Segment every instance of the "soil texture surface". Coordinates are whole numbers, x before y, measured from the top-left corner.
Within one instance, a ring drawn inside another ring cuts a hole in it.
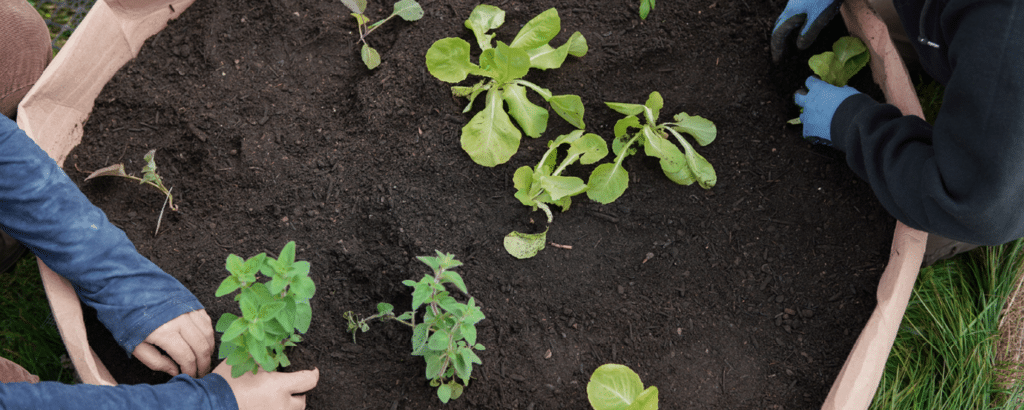
[[[630,187],[618,201],[604,206],[579,195],[568,212],[555,212],[546,248],[533,258],[519,261],[505,252],[501,239],[511,231],[539,232],[548,227],[544,214],[522,205],[513,195],[512,175],[519,166],[536,164],[549,141],[573,128],[554,114],[542,138],[525,138],[510,162],[491,168],[476,165],[460,147],[461,128],[483,104],[464,114],[465,101],[427,71],[424,54],[434,41],[450,36],[476,42],[463,24],[477,2],[461,0],[422,0],[425,17],[415,23],[394,19],[367,37],[384,62],[371,72],[361,62],[355,20],[338,0],[263,0],[228,2],[198,1],[157,36],[104,89],[65,170],[147,256],[193,291],[214,318],[239,309],[234,300],[214,297],[228,255],[276,254],[289,240],[298,242],[297,259],[309,261],[317,288],[311,329],[289,355],[293,369],[320,368],[320,384],[308,394],[309,409],[589,409],[585,389],[590,375],[601,363],[623,363],[638,372],[645,384],[657,386],[664,409],[799,409],[819,407],[874,305],[874,291],[888,257],[894,221],[876,201],[869,187],[849,171],[840,152],[802,140],[799,127],[785,124],[799,113],[791,97],[810,73],[805,61],[845,33],[841,21],[834,21],[811,50],[792,54],[781,64],[772,64],[767,41],[784,0],[708,0],[660,2],[645,22],[637,16],[637,0],[496,1],[508,13],[496,39],[509,43],[523,23],[554,6],[561,16],[562,30],[552,44],[561,45],[576,30],[586,37],[590,52],[551,71],[532,70],[526,79],[559,94],[578,94],[585,103],[587,128],[610,141],[619,115],[604,105],[605,101],[643,103],[652,90],[664,96],[663,119],[681,111],[711,119],[719,128],[716,141],[697,150],[716,167],[719,183],[710,190],[674,184],[664,176],[657,161],[638,155],[626,159]],[[429,271],[415,256],[451,252],[466,265],[458,270],[488,318],[479,324],[479,342],[486,346],[463,397],[442,406],[426,379],[423,358],[410,356],[411,330],[396,323],[376,323],[353,344],[343,313],[372,314],[379,301],[407,310],[412,300],[402,280],[420,278]],[[158,192],[120,178],[83,179],[90,171],[119,162],[138,176],[145,152],[155,149],[159,174],[172,189],[179,212],[164,210],[158,234],[154,234],[163,199]],[[161,377],[118,365],[122,382],[158,381]],[[392,2],[371,1],[367,15],[376,20],[390,13]],[[584,178],[592,167],[574,165],[566,173]],[[868,74],[860,74],[853,85],[870,89]]]

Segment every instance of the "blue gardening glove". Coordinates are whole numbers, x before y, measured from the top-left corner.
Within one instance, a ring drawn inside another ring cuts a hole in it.
[[[92,204],[50,157],[7,117],[0,115],[0,228],[25,245],[54,271],[68,279],[83,302],[97,310],[98,318],[130,356],[156,329],[186,313],[204,309],[196,297],[179,282],[137,252],[123,231],[111,224],[102,211]],[[196,367],[178,363],[191,369]]]
[[[773,61],[778,62],[786,50],[786,42],[793,30],[798,27],[803,27],[796,41],[797,47],[801,50],[808,48],[814,41],[819,33],[838,11],[841,0],[790,0],[782,13],[777,20],[773,30],[770,44]]]
[[[810,139],[817,138],[816,142],[831,145],[831,139],[830,130],[833,117],[841,103],[851,96],[860,92],[850,86],[836,87],[814,76],[810,76],[805,82],[807,89],[797,91],[794,97],[796,104],[804,109],[799,118],[803,125],[803,137]]]

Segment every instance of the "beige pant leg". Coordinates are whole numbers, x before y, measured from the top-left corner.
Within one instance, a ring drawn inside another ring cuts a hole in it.
[[[916,52],[902,24],[893,4],[893,0],[868,0],[870,5],[884,22],[888,29],[891,38],[905,64],[909,66],[916,66],[919,60]]]
[[[0,357],[0,383],[12,383],[23,382],[36,383],[40,381],[39,377],[31,374],[21,366],[5,358]]]
[[[36,82],[51,59],[52,51],[48,29],[44,21],[32,6],[26,0],[0,0],[0,74],[0,113],[10,118],[15,118],[17,105]]]

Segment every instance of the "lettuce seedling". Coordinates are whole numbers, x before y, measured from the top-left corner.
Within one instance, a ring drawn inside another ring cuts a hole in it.
[[[437,387],[437,396],[444,403],[461,396],[465,387],[469,384],[473,365],[483,363],[473,350],[486,350],[482,344],[477,343],[476,324],[486,318],[472,296],[466,303],[459,302],[449,294],[445,285],[450,284],[464,294],[469,294],[461,276],[450,269],[462,266],[461,262],[454,259],[454,255],[437,251],[437,257],[416,257],[431,268],[433,274],[427,274],[419,281],[407,280],[402,283],[412,288],[412,310],[395,316],[392,305],[385,303],[377,304],[378,313],[360,320],[351,310],[344,314],[354,341],[357,331],[369,331],[369,322],[375,319],[397,321],[412,328],[412,356],[424,356],[426,364],[426,376],[432,387]],[[424,308],[423,323],[416,323],[417,310]],[[461,384],[455,379],[461,379]]]
[[[462,82],[471,74],[486,78],[472,86],[452,86],[453,94],[458,97],[466,97],[469,101],[463,112],[470,112],[476,98],[484,93],[485,108],[476,114],[462,130],[461,145],[476,163],[490,167],[507,162],[518,149],[522,133],[536,139],[547,129],[548,110],[535,104],[526,97],[528,88],[545,100],[558,115],[577,128],[586,128],[583,119],[584,107],[578,95],[553,95],[551,91],[521,79],[533,68],[546,70],[560,67],[568,55],[580,57],[586,54],[588,47],[582,33],[575,32],[566,43],[556,49],[548,44],[561,30],[560,19],[555,8],[547,10],[528,22],[509,44],[498,41],[492,46],[494,34],[487,34],[504,23],[505,13],[499,8],[487,5],[478,5],[464,23],[474,34],[481,52],[478,65],[470,62],[470,44],[461,38],[446,38],[436,41],[426,53],[426,64],[431,74],[442,81],[450,83]],[[522,132],[511,123],[510,116],[515,119]]]
[[[587,385],[588,400],[594,410],[656,410],[658,406],[658,390],[654,385],[645,389],[639,376],[627,366],[616,364],[604,364],[596,369]]]
[[[648,17],[649,12],[654,10],[656,0],[641,0],[639,7],[639,14],[642,19],[646,21],[647,15]]]
[[[824,81],[838,87],[845,86],[851,78],[867,65],[870,59],[870,54],[866,46],[858,37],[846,36],[837,40],[833,45],[833,50],[812,56],[807,63],[813,72]],[[799,125],[803,122],[797,117],[786,122],[793,125]]]
[[[263,253],[245,260],[233,254],[229,255],[225,264],[230,275],[222,281],[215,294],[219,297],[241,290],[234,298],[239,304],[242,317],[225,312],[216,323],[216,332],[222,332],[219,358],[224,359],[232,366],[232,377],[238,377],[248,371],[255,374],[260,366],[267,371],[273,371],[279,366],[286,367],[290,365],[284,349],[294,345],[302,339],[298,333],[306,333],[310,327],[312,312],[309,301],[315,292],[315,284],[309,276],[310,264],[305,261],[295,261],[295,242],[288,242],[276,260]],[[271,280],[263,282],[257,281],[257,271]]]
[[[146,165],[142,168],[143,177],[141,178],[126,173],[125,168],[123,163],[115,164],[96,170],[86,177],[85,181],[102,176],[113,176],[122,177],[137,181],[140,184],[147,184],[155,188],[161,192],[166,196],[170,209],[174,211],[178,210],[177,206],[173,203],[173,197],[169,189],[164,185],[161,177],[156,172],[156,166],[154,158],[156,149],[146,152],[144,159]]]
[[[564,212],[571,206],[571,197],[586,191],[587,185],[581,178],[561,175],[566,168],[577,161],[585,165],[594,163],[604,158],[608,153],[607,145],[601,137],[592,133],[584,134],[584,130],[578,130],[563,135],[548,143],[549,147],[535,168],[525,166],[518,168],[513,177],[514,186],[517,191],[515,196],[524,205],[533,207],[534,211],[540,208],[547,216],[548,223],[552,223],[553,215],[548,204],[560,206]],[[557,160],[558,148],[563,145],[568,145],[567,155],[559,164]]]
[[[360,37],[359,42],[363,43],[361,51],[361,58],[365,65],[371,70],[379,66],[381,60],[378,52],[367,43],[366,37],[376,29],[392,18],[398,16],[407,21],[416,21],[422,18],[424,15],[422,8],[415,0],[400,0],[394,6],[393,13],[386,18],[369,25],[370,20],[364,13],[367,6],[367,0],[341,0],[342,3],[352,11],[352,15],[356,20]]]
[[[655,90],[644,105],[612,102],[606,103],[610,108],[627,116],[618,121],[614,127],[615,138],[612,145],[616,157],[614,162],[599,165],[592,173],[588,182],[587,194],[590,199],[605,204],[613,202],[628,188],[628,173],[622,165],[623,160],[637,151],[635,144],[642,146],[646,155],[659,158],[664,173],[670,180],[682,185],[690,185],[696,181],[703,189],[709,189],[715,185],[717,177],[712,165],[692,147],[681,134],[685,133],[693,137],[699,145],[706,146],[716,138],[717,128],[711,121],[699,116],[691,116],[683,112],[676,114],[673,122],[656,123],[664,100]],[[683,150],[670,141],[669,136],[674,137]],[[644,116],[645,124],[640,123],[639,114]],[[628,131],[634,128],[639,129],[634,134]]]

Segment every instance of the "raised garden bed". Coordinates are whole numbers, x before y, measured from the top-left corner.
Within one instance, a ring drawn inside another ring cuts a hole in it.
[[[533,259],[515,260],[502,249],[502,237],[510,231],[542,231],[546,217],[521,205],[513,196],[512,175],[520,165],[535,165],[549,140],[572,129],[555,115],[542,139],[527,139],[509,163],[488,169],[473,163],[459,145],[459,131],[472,114],[461,113],[465,102],[427,72],[423,54],[436,39],[458,36],[474,42],[463,22],[477,2],[422,1],[426,16],[418,22],[389,22],[369,38],[384,62],[372,72],[360,60],[354,21],[340,1],[274,0],[266,2],[196,3],[158,35],[105,87],[85,128],[85,138],[64,164],[70,176],[80,182],[92,170],[120,161],[138,173],[144,153],[156,148],[159,171],[175,194],[178,213],[166,211],[158,235],[153,234],[163,197],[126,180],[95,180],[81,184],[87,195],[124,229],[140,251],[192,289],[214,318],[237,308],[233,301],[213,298],[229,252],[246,257],[297,241],[299,259],[310,261],[317,288],[311,332],[290,354],[294,369],[321,368],[321,382],[309,396],[309,408],[425,409],[443,408],[424,378],[423,360],[409,355],[409,329],[395,324],[376,325],[353,344],[342,315],[349,310],[369,314],[381,300],[405,309],[411,301],[402,280],[420,278],[427,269],[413,257],[449,251],[466,264],[460,271],[488,319],[479,324],[482,361],[463,397],[443,407],[455,409],[587,409],[585,386],[591,372],[605,362],[625,363],[660,390],[662,408],[812,408],[821,404],[874,304],[875,286],[888,257],[894,222],[833,150],[803,142],[798,129],[784,124],[798,113],[790,98],[809,73],[805,58],[829,47],[845,30],[837,21],[822,36],[815,48],[774,66],[770,61],[767,36],[784,3],[731,0],[660,3],[646,21],[638,19],[635,1],[498,2],[508,14],[497,38],[509,41],[522,24],[548,7],[557,7],[563,24],[559,45],[575,30],[586,36],[591,51],[551,72],[534,71],[526,78],[557,93],[578,93],[586,105],[588,130],[609,138],[618,115],[602,102],[643,102],[652,90],[665,96],[665,114],[683,111],[715,121],[719,139],[700,151],[718,171],[718,184],[709,191],[676,185],[664,177],[657,161],[636,156],[626,160],[631,186],[618,201],[605,206],[580,198],[567,213],[557,214],[547,238],[572,250],[550,246]],[[143,372],[114,376],[127,383],[153,379]],[[384,17],[391,4],[376,3],[366,13]],[[853,85],[868,90],[870,75],[860,74]]]

